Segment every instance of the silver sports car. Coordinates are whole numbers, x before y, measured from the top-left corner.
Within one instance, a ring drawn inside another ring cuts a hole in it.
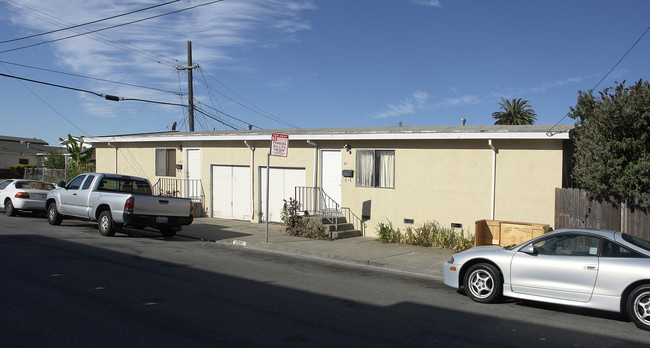
[[[466,294],[475,302],[492,303],[504,296],[515,298],[619,312],[626,312],[632,321],[641,329],[650,330],[650,241],[619,232],[586,230],[556,230],[521,244],[504,247],[496,246],[479,246],[454,255],[443,265],[444,283],[455,288],[464,287]]]

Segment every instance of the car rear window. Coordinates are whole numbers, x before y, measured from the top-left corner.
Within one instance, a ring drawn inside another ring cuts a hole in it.
[[[22,181],[20,182],[16,182],[15,187],[18,188],[24,189],[45,190],[51,190],[55,188],[55,185],[50,183],[42,182]]]
[[[623,232],[622,237],[622,238],[628,242],[634,245],[644,249],[650,251],[650,241],[647,240],[639,237],[630,235]]]
[[[148,195],[153,194],[149,185],[146,181],[138,180],[127,178],[103,178],[98,188],[99,191],[118,192],[137,194]]]

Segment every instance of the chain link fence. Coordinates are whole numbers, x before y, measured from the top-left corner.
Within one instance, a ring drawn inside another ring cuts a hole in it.
[[[35,168],[34,168],[25,168],[24,179],[37,180],[55,183],[58,183],[62,181],[66,181],[66,177],[67,171],[64,169]]]

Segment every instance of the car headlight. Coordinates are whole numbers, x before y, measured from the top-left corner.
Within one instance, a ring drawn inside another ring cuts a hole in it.
[[[450,264],[453,264],[454,262],[455,261],[453,256],[451,256],[447,262]]]

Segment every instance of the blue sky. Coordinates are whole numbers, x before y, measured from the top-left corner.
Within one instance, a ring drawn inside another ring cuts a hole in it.
[[[196,113],[195,130],[231,129],[224,122],[242,130],[247,122],[258,129],[389,126],[459,125],[462,117],[471,125],[494,124],[491,114],[499,109],[500,98],[526,98],[538,115],[537,124],[573,123],[571,119],[562,119],[575,103],[578,91],[594,88],[650,25],[650,0],[505,1],[419,0],[229,0],[121,27],[23,49],[17,48],[103,28],[178,10],[209,2],[184,0],[157,8],[75,29],[18,41],[0,43],[0,73],[121,97],[186,104],[187,74],[175,68],[187,64],[186,41],[192,41],[194,62],[202,68],[194,71],[195,96],[201,109],[224,123]],[[94,136],[166,131],[177,121],[179,131],[187,130],[187,108],[135,101],[112,102],[88,93],[47,86],[0,76],[1,135],[39,138],[54,144],[68,134]],[[0,42],[122,14],[165,2],[141,0],[107,2],[80,0],[0,0]],[[650,32],[637,45],[597,88],[597,92],[625,79],[629,83],[650,78]],[[44,69],[102,79],[96,80],[35,69]]]

